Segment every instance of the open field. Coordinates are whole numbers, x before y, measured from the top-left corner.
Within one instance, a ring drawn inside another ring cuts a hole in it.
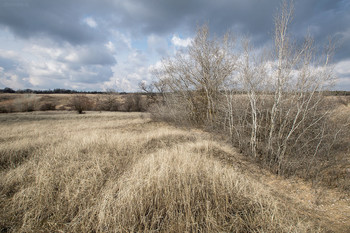
[[[90,112],[80,115],[67,111],[50,112],[13,113],[0,115],[0,232],[138,232],[142,231],[179,232],[325,232],[329,231],[342,232],[350,231],[350,200],[348,194],[336,190],[321,188],[312,188],[310,184],[297,179],[282,179],[248,162],[231,147],[217,139],[213,135],[198,130],[177,128],[164,123],[152,122],[147,113],[134,113]]]
[[[26,111],[25,107],[29,104],[33,105],[33,110],[39,110],[42,105],[46,104],[50,104],[54,105],[56,109],[66,110],[70,109],[69,105],[69,101],[71,94],[0,94],[0,106],[3,112],[9,112]]]
[[[133,101],[136,94],[131,93],[127,94],[118,94],[114,93],[104,94],[35,94],[27,93],[23,94],[13,93],[0,93],[0,113],[23,112],[55,110],[74,110],[74,106],[72,106],[72,101],[74,97],[79,96],[85,96],[89,103],[86,110],[92,110],[123,111],[140,111],[134,107],[136,106],[129,106],[136,103],[129,103]],[[142,96],[140,105],[146,105],[146,96]]]

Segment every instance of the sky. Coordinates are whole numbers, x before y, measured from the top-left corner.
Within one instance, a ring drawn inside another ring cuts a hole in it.
[[[281,0],[132,0],[62,0],[58,1],[42,0],[0,0],[0,88],[9,87],[15,89],[33,89],[38,90],[59,88],[81,90],[102,90],[113,89],[117,91],[138,91],[138,84],[142,82],[151,83],[155,78],[152,71],[159,65],[162,59],[173,55],[179,50],[189,46],[198,26],[208,23],[211,33],[221,37],[228,29],[235,35],[247,35],[257,49],[271,45],[274,28],[273,20]],[[334,71],[338,78],[334,90],[350,90],[350,0],[294,0],[294,19],[291,25],[291,32],[297,41],[310,32],[314,38],[317,46],[326,43],[329,35],[337,40],[337,49],[333,59]]]

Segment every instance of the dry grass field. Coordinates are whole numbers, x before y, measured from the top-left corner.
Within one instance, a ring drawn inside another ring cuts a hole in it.
[[[51,104],[58,110],[68,110],[70,109],[69,105],[69,101],[72,95],[73,94],[20,94],[12,93],[10,94],[0,94],[0,109],[4,112],[18,112],[27,111],[27,106],[32,104],[33,110],[39,110],[43,104]]]
[[[311,184],[295,179],[287,180],[276,176],[248,162],[231,147],[217,139],[213,135],[194,129],[182,129],[163,123],[152,121],[147,113],[89,112],[80,115],[64,111],[58,112],[50,111],[46,112],[0,114],[0,232],[260,232],[343,232],[350,231],[350,197],[336,190],[312,188]]]

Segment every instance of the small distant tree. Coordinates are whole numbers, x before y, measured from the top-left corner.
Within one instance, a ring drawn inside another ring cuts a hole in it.
[[[117,97],[118,93],[113,89],[107,89],[105,99],[103,104],[104,106],[104,110],[111,111],[116,111],[120,110],[120,104],[117,99]]]
[[[79,114],[83,114],[84,112],[85,111],[90,109],[92,105],[91,101],[87,96],[83,95],[76,95],[71,99],[70,104]]]
[[[142,97],[142,95],[138,93],[131,93],[133,94],[128,94],[125,100],[124,107],[125,105],[125,110],[128,112],[134,111],[138,112],[142,112],[146,110],[145,109],[144,103]]]

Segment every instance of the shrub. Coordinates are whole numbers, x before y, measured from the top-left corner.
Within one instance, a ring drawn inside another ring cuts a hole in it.
[[[142,98],[142,95],[140,94],[136,94],[137,93],[133,94],[128,94],[125,100],[124,107],[125,111],[129,112],[133,111],[137,112],[141,112],[146,111],[146,105],[147,105]]]
[[[45,103],[41,105],[40,110],[43,111],[55,110],[56,109],[56,105],[52,103]]]
[[[110,93],[106,96],[104,101],[101,101],[101,109],[107,111],[119,111],[121,107],[121,103],[117,100],[117,95],[112,93]]]
[[[79,114],[83,114],[85,110],[90,110],[92,106],[92,102],[91,101],[87,96],[83,95],[76,95],[71,99],[70,104]]]

